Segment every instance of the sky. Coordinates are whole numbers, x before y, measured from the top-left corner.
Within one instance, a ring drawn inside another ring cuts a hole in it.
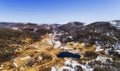
[[[102,21],[119,20],[120,20],[120,0],[0,0],[0,21],[3,22],[21,22],[28,23],[26,22],[37,23],[45,23],[50,24],[54,23],[63,24],[69,22],[75,21],[84,22],[89,22]]]

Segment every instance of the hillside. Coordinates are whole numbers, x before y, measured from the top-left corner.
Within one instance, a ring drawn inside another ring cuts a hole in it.
[[[115,21],[105,22],[106,21],[95,22],[87,25],[81,22],[70,22],[66,24],[43,24],[25,23],[27,24],[21,23],[16,23],[0,22],[0,71],[120,71],[120,31],[119,27],[120,21],[118,20],[113,20]]]

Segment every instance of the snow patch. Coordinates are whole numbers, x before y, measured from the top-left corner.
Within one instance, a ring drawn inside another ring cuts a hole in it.
[[[113,21],[112,21],[110,22],[112,25],[116,25],[118,23]]]
[[[57,70],[54,66],[53,68],[52,66],[51,71],[56,71]]]
[[[88,64],[83,65],[75,61],[71,60],[69,60],[67,59],[65,63],[65,65],[73,66],[71,68],[73,69],[70,71],[74,70],[72,71],[76,71],[75,68],[77,66],[81,66],[84,71],[93,71],[93,67],[92,69]]]
[[[112,58],[103,56],[96,56],[98,57],[94,60],[99,61],[103,63],[106,63],[106,60],[109,59],[111,61],[113,61]]]
[[[54,45],[54,48],[59,48],[61,46],[61,42],[59,41],[53,41]]]
[[[83,46],[85,46],[85,43],[80,44]]]
[[[64,46],[61,46],[60,49],[62,49],[66,50],[71,49]]]
[[[98,52],[98,51],[102,51],[105,50],[100,47],[102,46],[97,46],[95,51]]]
[[[120,54],[120,50],[114,50],[117,52]]]
[[[107,49],[105,49],[105,54],[108,55],[109,55],[109,51],[113,49],[109,48]]]
[[[29,56],[25,56],[27,57],[20,58],[20,60],[30,59],[32,57]]]
[[[18,30],[20,28],[14,27],[11,28],[14,30]]]

